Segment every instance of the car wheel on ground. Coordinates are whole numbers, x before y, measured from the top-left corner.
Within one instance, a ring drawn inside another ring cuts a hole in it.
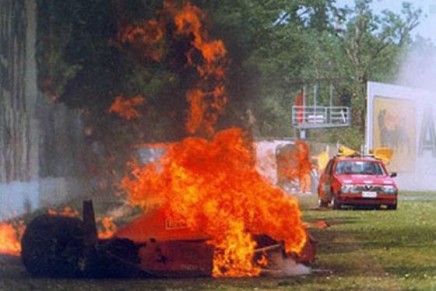
[[[338,203],[335,195],[333,195],[331,203],[333,209],[341,209],[341,206],[343,206],[339,203]]]
[[[32,275],[39,276],[66,277],[74,277],[79,276],[82,272],[80,265],[81,259],[83,258],[84,240],[85,233],[82,221],[77,218],[59,216],[41,215],[33,220],[27,227],[21,242],[22,250],[21,258],[25,267]]]
[[[328,202],[325,201],[321,198],[319,198],[318,201],[318,206],[321,208],[327,208],[328,206]]]
[[[397,208],[397,204],[391,204],[393,205],[388,205],[387,208],[389,210],[396,210]]]

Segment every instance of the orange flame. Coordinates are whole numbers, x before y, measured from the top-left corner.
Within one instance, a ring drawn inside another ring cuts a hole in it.
[[[21,254],[21,245],[20,241],[25,229],[25,225],[20,221],[17,225],[6,223],[0,223],[0,254],[5,254],[17,256]]]
[[[140,117],[140,114],[136,108],[138,106],[142,105],[145,101],[144,97],[140,96],[135,96],[131,98],[128,99],[122,96],[117,96],[114,102],[111,106],[108,111],[110,113],[115,113],[124,118],[127,120],[131,120],[136,119]]]
[[[202,23],[206,15],[197,7],[188,2],[180,9],[170,2],[166,1],[164,6],[173,16],[177,29],[177,34],[187,36],[192,35],[193,39],[192,43],[193,47],[187,54],[188,64],[195,67],[200,77],[200,81],[195,90],[188,92],[187,98],[191,105],[190,113],[187,124],[187,129],[191,134],[202,131],[209,135],[214,133],[214,126],[218,118],[224,111],[224,107],[227,101],[223,84],[225,75],[227,60],[227,51],[224,44],[221,40],[211,40],[207,32],[203,27]],[[215,84],[215,89],[208,91],[201,89],[206,83],[210,83],[212,79]],[[197,61],[193,56],[196,51],[200,52],[202,59]]]
[[[195,88],[186,93],[186,97],[190,105],[188,120],[186,126],[189,133],[203,133],[209,135],[214,134],[214,128],[219,116],[223,114],[227,99],[224,88],[224,80],[227,62],[227,52],[224,43],[220,40],[212,40],[203,26],[205,16],[204,12],[197,7],[187,2],[181,6],[165,0],[160,20],[153,19],[146,21],[140,21],[121,30],[118,38],[120,43],[129,44],[141,49],[145,55],[155,61],[161,61],[164,55],[164,39],[168,21],[173,21],[176,27],[173,37],[192,37],[192,47],[186,54],[188,65],[195,68],[200,78]],[[126,107],[125,100],[118,99],[117,107]],[[125,110],[114,110],[114,112],[125,112]],[[136,117],[135,113],[127,116]]]
[[[252,262],[256,245],[251,235],[266,234],[277,241],[284,242],[286,253],[300,252],[306,240],[306,233],[300,218],[300,211],[296,200],[284,194],[280,189],[273,187],[262,178],[255,169],[253,155],[243,138],[241,130],[234,128],[216,133],[213,140],[198,138],[189,138],[171,146],[163,157],[159,166],[153,164],[143,167],[134,167],[131,176],[126,176],[120,185],[126,192],[131,203],[149,209],[157,204],[166,209],[170,216],[183,218],[191,228],[200,230],[213,238],[211,243],[216,247],[213,276],[257,276],[261,268]]]
[[[111,217],[104,217],[101,221],[102,228],[98,233],[98,238],[101,239],[107,239],[111,238],[116,231],[117,231],[117,227],[115,223],[113,222],[113,218]]]
[[[266,265],[265,258],[254,262],[254,257],[256,246],[255,235],[267,235],[283,245],[286,253],[299,253],[305,244],[307,235],[301,220],[301,214],[296,200],[288,196],[280,189],[269,184],[255,169],[255,159],[250,145],[243,137],[242,131],[236,128],[215,132],[215,126],[227,103],[224,81],[228,61],[226,48],[221,40],[212,40],[204,26],[205,15],[203,11],[188,2],[182,4],[165,1],[162,13],[164,20],[151,20],[152,35],[148,37],[142,23],[129,28],[130,33],[124,39],[125,43],[137,44],[138,39],[143,42],[145,54],[149,53],[148,42],[152,47],[157,43],[162,43],[168,22],[172,22],[177,28],[172,37],[191,39],[192,47],[186,54],[188,64],[196,69],[199,79],[195,87],[187,91],[186,97],[190,105],[190,109],[186,126],[189,134],[201,134],[210,138],[190,137],[179,143],[171,144],[159,163],[152,163],[142,167],[132,163],[131,173],[123,178],[120,186],[126,193],[131,203],[148,210],[157,206],[162,208],[171,221],[185,221],[187,227],[205,234],[211,238],[210,243],[215,246],[213,276],[231,276],[235,277],[259,275],[262,266]]]
[[[311,163],[309,146],[303,141],[297,140],[291,148],[284,150],[278,158],[279,176],[283,178],[289,179],[291,181],[300,181],[300,191],[310,191],[310,175],[312,167],[312,163]]]
[[[48,209],[48,214],[51,215],[63,216],[72,217],[79,217],[79,212],[68,206],[65,206],[62,210]]]
[[[164,24],[154,19],[147,21],[140,21],[133,25],[129,25],[122,30],[119,34],[118,39],[121,44],[130,44],[139,49],[147,57],[157,62],[161,60],[164,55],[164,44],[163,40],[165,32],[164,28]]]

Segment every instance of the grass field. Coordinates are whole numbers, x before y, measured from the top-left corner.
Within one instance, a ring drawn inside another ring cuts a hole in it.
[[[325,229],[312,229],[312,233],[318,241],[317,262],[315,266],[315,275],[306,277],[298,280],[298,290],[350,290],[436,290],[436,221],[434,217],[436,210],[436,193],[401,193],[398,210],[394,211],[380,210],[318,210],[313,207],[315,196],[301,200],[305,221],[312,222],[319,220],[325,220],[330,226]],[[326,271],[332,274],[326,275]]]
[[[24,270],[18,258],[0,257],[0,290],[182,290],[436,290],[436,221],[433,217],[436,213],[436,193],[402,193],[397,211],[379,210],[317,210],[315,195],[299,197],[304,219],[308,223],[322,220],[329,224],[327,228],[310,227],[310,231],[317,242],[317,259],[313,266],[311,275],[282,278],[265,277],[236,279],[215,279],[207,278],[172,280],[91,280],[43,279],[31,278]]]

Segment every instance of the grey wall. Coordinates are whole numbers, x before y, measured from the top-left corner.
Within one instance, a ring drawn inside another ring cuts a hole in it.
[[[36,31],[36,0],[0,0],[0,221],[49,204],[55,204],[86,192],[86,184],[81,176],[84,165],[80,155],[84,148],[83,135],[83,126],[80,111],[67,109],[65,105],[55,103],[40,93],[37,87],[37,69],[35,57]]]

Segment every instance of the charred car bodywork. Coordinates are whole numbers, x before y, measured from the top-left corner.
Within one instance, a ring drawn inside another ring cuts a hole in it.
[[[214,246],[208,242],[211,238],[200,232],[187,229],[183,224],[171,223],[159,209],[152,211],[139,217],[116,232],[111,239],[98,239],[92,201],[84,201],[83,219],[44,214],[37,217],[28,225],[21,241],[22,249],[22,261],[27,271],[34,276],[65,277],[89,277],[93,278],[124,277],[158,278],[167,277],[175,278],[180,277],[205,277],[212,276],[214,250]],[[265,235],[254,236],[257,244],[257,250],[256,255],[265,255],[278,254],[285,256],[282,245],[278,242]],[[292,257],[297,263],[311,264],[315,257],[315,246],[313,240],[308,239],[302,253]]]

